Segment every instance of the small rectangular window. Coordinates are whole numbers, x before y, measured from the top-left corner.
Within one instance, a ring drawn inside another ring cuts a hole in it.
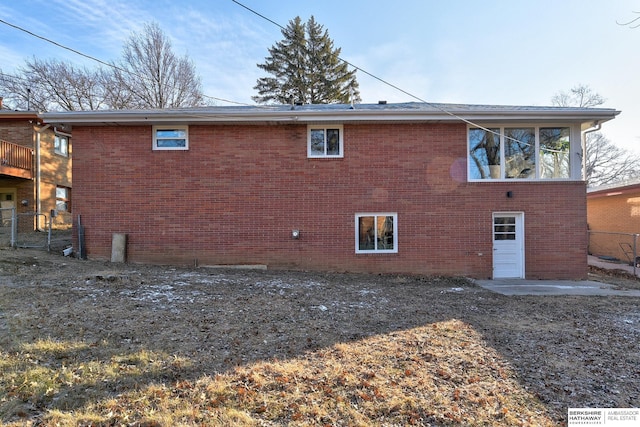
[[[494,240],[516,240],[516,218],[511,216],[507,217],[494,217]]]
[[[69,140],[67,136],[57,134],[55,135],[54,144],[54,152],[57,154],[67,157],[68,155],[68,150]]]
[[[393,213],[386,213],[382,214],[356,214],[356,253],[398,253],[397,242],[397,214]]]
[[[341,125],[330,125],[328,126],[310,126],[308,130],[308,157],[318,158],[339,157],[343,157],[343,129]]]
[[[56,189],[56,210],[60,212],[71,212],[71,189],[67,187],[58,186]]]
[[[153,150],[188,150],[188,126],[153,126]]]

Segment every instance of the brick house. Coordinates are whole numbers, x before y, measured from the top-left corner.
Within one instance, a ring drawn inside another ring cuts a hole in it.
[[[0,110],[0,200],[2,219],[0,226],[6,227],[10,224],[11,208],[17,208],[20,230],[30,230],[46,227],[52,209],[60,214],[55,218],[55,226],[72,226],[71,207],[72,169],[70,134],[43,122],[36,112]]]
[[[480,278],[517,277],[548,279],[584,279],[587,274],[586,187],[581,175],[582,132],[619,114],[611,109],[492,106],[412,103],[377,105],[321,105],[241,107],[213,107],[173,110],[68,112],[43,114],[47,122],[74,128],[74,213],[82,216],[88,258],[109,259],[114,232],[127,234],[127,260],[133,262],[202,265],[262,264],[270,268],[344,271],[463,275]]]
[[[633,250],[635,244],[636,251],[640,253],[640,243],[634,235],[640,234],[640,181],[636,180],[620,183],[590,188],[587,191],[587,219],[590,232],[589,251],[592,255],[610,257],[626,262],[630,262],[634,259]]]

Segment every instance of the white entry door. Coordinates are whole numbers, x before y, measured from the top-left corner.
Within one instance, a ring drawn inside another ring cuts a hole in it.
[[[493,213],[493,278],[524,278],[524,213]]]

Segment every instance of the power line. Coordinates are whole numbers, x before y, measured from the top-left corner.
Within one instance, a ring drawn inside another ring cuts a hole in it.
[[[471,122],[443,108],[436,104],[427,101],[403,89],[396,85],[391,83],[384,79],[375,75],[343,58],[339,56],[336,56],[337,59],[376,80],[392,88],[401,92],[410,97],[439,110],[445,113],[461,120],[466,123],[476,125]],[[284,31],[286,28],[280,24],[236,0],[232,0],[233,2],[261,18],[275,25]]]
[[[37,38],[61,48],[106,66],[142,79],[145,80],[152,81],[148,76],[140,75],[132,71],[119,67],[114,64],[106,62],[97,58],[74,49],[40,35],[14,24],[8,22],[0,18],[0,23],[4,24],[8,26],[23,32],[33,37]],[[205,95],[201,96],[223,102],[241,105],[252,105],[249,104],[238,102],[216,97]],[[22,78],[17,76],[12,76],[2,73],[2,75],[17,78]]]
[[[236,101],[233,101],[221,98],[205,95],[203,94],[202,96],[206,98],[208,98],[219,101],[233,104],[240,105],[248,106],[252,106],[252,104],[245,103]]]
[[[83,53],[79,51],[61,44],[52,40],[34,33],[30,31],[1,19],[0,18],[0,23],[2,23],[13,28],[26,33],[32,36],[74,53],[107,66],[111,67],[125,71],[113,65],[92,56]]]
[[[505,135],[500,135],[500,133],[483,126],[456,114],[437,104],[429,102],[417,96],[382,78],[377,76],[341,57],[337,55],[336,58],[341,61],[372,78],[416,100],[459,120],[469,125],[498,136],[504,136],[505,139],[519,143],[526,144],[522,141]],[[275,25],[284,31],[286,28],[277,22],[260,13],[236,0],[231,0],[232,2],[265,20]]]

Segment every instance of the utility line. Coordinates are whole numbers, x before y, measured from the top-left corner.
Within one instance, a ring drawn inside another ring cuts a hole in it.
[[[429,102],[417,96],[382,78],[377,76],[341,57],[337,55],[336,58],[357,70],[378,81],[416,100],[474,127],[514,142],[530,146],[531,144],[506,135],[502,135],[496,131],[480,125],[470,120],[456,114],[444,108],[438,104]],[[234,3],[261,18],[277,26],[282,30],[287,30],[284,26],[249,7],[237,0],[230,0]]]
[[[0,18],[0,23],[4,24],[8,26],[23,32],[33,37],[37,38],[61,48],[106,66],[142,79],[145,80],[150,80],[149,77],[141,75],[117,66],[114,64],[106,62],[97,58],[61,44],[55,41],[40,35],[21,27],[1,19]],[[223,102],[241,105],[251,105],[249,104],[243,103],[206,95],[201,96]],[[11,77],[22,79],[21,77],[15,76]],[[3,72],[2,75],[6,75]]]
[[[444,108],[437,104],[429,102],[417,96],[382,78],[377,76],[337,55],[337,59],[372,78],[408,96],[434,108],[467,124],[499,136],[502,136],[495,131],[479,125]],[[66,50],[104,65],[135,76],[145,80],[149,80],[148,76],[143,76],[104,61],[59,43],[21,27],[0,19],[0,22],[6,25]],[[232,2],[265,20],[273,24],[283,30],[287,29],[277,22],[236,0],[232,0]],[[250,106],[251,104],[243,103],[206,95],[201,96],[223,102],[241,105]],[[527,145],[530,145],[511,137],[503,135],[506,139]],[[10,76],[16,78],[22,78],[15,76]]]
[[[34,33],[30,31],[1,19],[0,18],[0,22],[6,25],[28,34],[39,39],[43,40],[47,42],[74,53],[107,66],[118,69],[121,71],[126,71],[116,66],[103,61],[99,59],[83,53],[79,51],[61,44],[52,40]]]
[[[387,81],[382,78],[375,75],[339,56],[335,57],[341,61],[372,78],[390,87],[403,93],[408,96],[434,108],[466,123],[475,127],[478,127],[486,131],[493,132],[489,129],[484,128],[448,110],[443,108],[437,104],[431,103],[403,89],[398,86]],[[284,31],[286,28],[280,24],[236,0],[231,0],[232,2],[265,20],[275,25]]]

